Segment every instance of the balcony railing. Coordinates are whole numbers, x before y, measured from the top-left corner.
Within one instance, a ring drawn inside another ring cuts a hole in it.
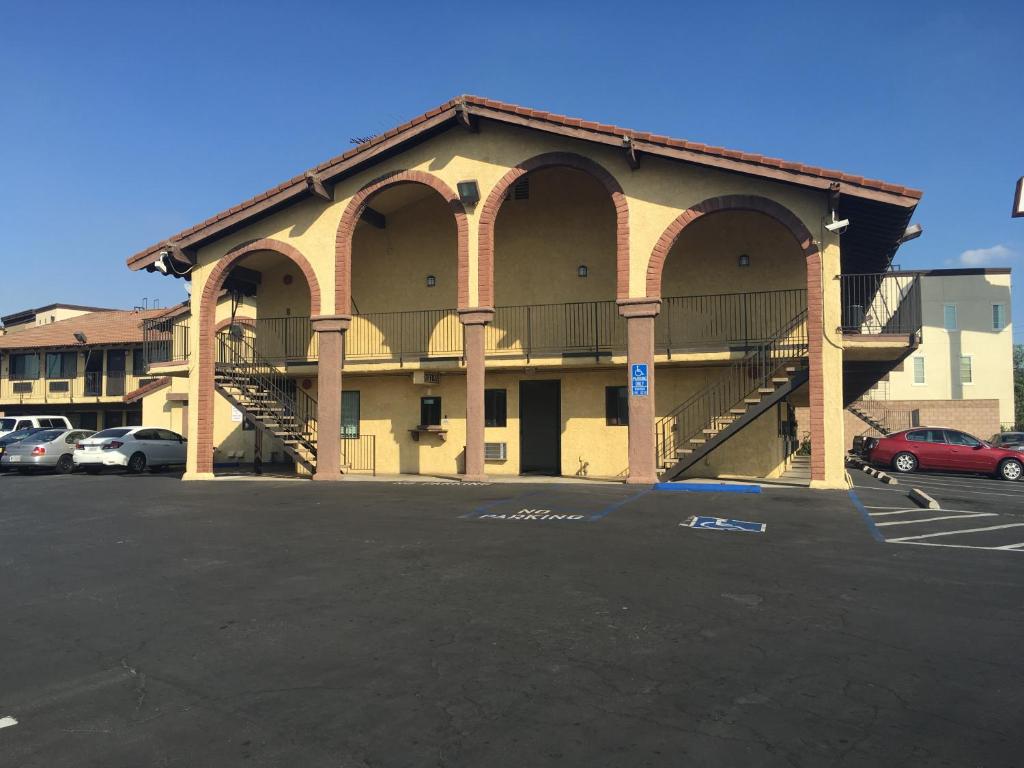
[[[127,372],[108,371],[105,377],[101,372],[87,371],[73,378],[42,378],[17,380],[3,379],[0,383],[0,399],[6,402],[30,403],[53,403],[98,402],[108,398],[121,398],[154,378],[152,377],[140,377]]]
[[[922,309],[920,276],[915,273],[890,272],[869,274],[844,274],[839,276],[842,308],[841,331],[846,334],[919,336],[922,326]]]
[[[190,314],[186,314],[164,319],[151,319],[143,321],[143,344],[145,361],[147,365],[186,360],[189,358],[189,332]]]
[[[463,339],[462,328],[456,309],[437,309],[416,311],[371,313],[353,316],[350,326],[345,335],[345,359],[360,361],[389,360],[402,362],[427,358],[459,358],[463,351]]]

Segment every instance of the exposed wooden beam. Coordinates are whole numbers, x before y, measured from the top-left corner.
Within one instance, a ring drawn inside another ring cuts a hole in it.
[[[461,102],[455,109],[458,122],[468,131],[474,133],[479,132],[479,121],[472,116],[465,102]]]
[[[640,160],[640,155],[629,136],[623,136],[622,139],[623,145],[625,149],[628,163],[632,170],[636,170],[639,168]]]
[[[306,180],[307,188],[313,195],[332,203],[334,199],[332,194],[326,187],[320,177],[314,174],[306,174]]]
[[[364,208],[361,219],[374,227],[382,230],[386,228],[386,216],[368,206]]]

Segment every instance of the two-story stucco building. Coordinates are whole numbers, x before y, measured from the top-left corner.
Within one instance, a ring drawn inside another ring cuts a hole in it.
[[[867,307],[894,282],[886,273],[921,194],[900,185],[466,96],[442,105],[273,188],[133,255],[127,265],[191,280],[191,308],[160,337],[184,340],[178,352],[151,369],[187,388],[188,479],[211,478],[218,446],[218,396],[248,415],[315,479],[336,480],[353,467],[352,453],[371,450],[376,471],[463,475],[468,478],[537,472],[590,477],[619,477],[638,484],[699,472],[772,476],[784,471],[793,448],[793,408],[809,408],[813,486],[844,486],[844,408],[911,352],[917,343],[920,311],[916,283],[894,285],[898,300],[869,323],[849,306]],[[220,317],[216,305],[225,293],[254,311]]]

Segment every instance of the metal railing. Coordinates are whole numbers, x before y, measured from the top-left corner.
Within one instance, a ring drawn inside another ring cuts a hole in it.
[[[539,353],[559,353],[597,356],[625,346],[625,324],[614,301],[595,301],[534,305],[504,306],[496,307],[493,321],[485,327],[485,353],[493,355],[509,354],[528,358]]]
[[[842,314],[841,331],[845,334],[858,334],[873,335],[886,334],[916,336],[920,334],[922,325],[921,281],[918,273],[890,273],[846,274],[839,275]]]
[[[737,361],[724,370],[718,380],[698,392],[656,422],[656,449],[659,463],[677,460],[677,450],[688,445],[691,439],[705,436],[702,430],[709,429],[719,431],[730,424],[729,412],[753,392],[771,385],[771,380],[785,365],[801,361],[808,354],[808,341],[805,308],[769,339],[758,344],[742,359]]]
[[[241,374],[259,389],[261,394],[270,398],[282,408],[284,415],[294,417],[296,436],[311,453],[315,455],[317,435],[317,401],[295,385],[295,381],[279,370],[277,366],[259,356],[246,334],[234,334],[227,330],[217,335],[217,369]]]
[[[278,317],[257,318],[255,322],[255,349],[258,354],[268,360],[311,361],[318,359],[318,335],[314,333],[310,316],[286,316]]]
[[[721,346],[749,346],[770,338],[777,330],[807,307],[807,289],[785,289],[772,291],[673,297],[663,299],[660,313],[655,322],[655,350],[667,352],[671,356],[674,350]]]
[[[429,357],[461,357],[463,350],[463,333],[457,310],[452,308],[414,311],[368,313],[353,316],[344,340],[345,358],[356,360],[396,360],[401,362]]]
[[[143,343],[144,357],[147,365],[163,363],[188,359],[190,351],[189,342],[189,324],[191,317],[189,313],[164,319],[149,319],[143,321]]]
[[[369,434],[361,434],[357,436],[341,436],[341,468],[346,471],[370,471],[375,477],[376,471],[375,458],[375,435]]]
[[[5,378],[0,381],[0,400],[18,402],[53,403],[95,402],[111,398],[120,398],[152,380],[154,377],[136,376],[128,372],[109,372],[105,378],[102,372],[87,371],[70,378],[52,378],[40,377],[33,379],[10,380]]]

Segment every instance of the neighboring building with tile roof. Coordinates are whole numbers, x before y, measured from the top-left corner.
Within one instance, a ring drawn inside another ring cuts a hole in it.
[[[58,303],[54,303],[42,307],[23,310],[5,315],[0,317],[0,334],[22,331],[37,326],[55,322],[93,312],[112,311],[104,308]]]

